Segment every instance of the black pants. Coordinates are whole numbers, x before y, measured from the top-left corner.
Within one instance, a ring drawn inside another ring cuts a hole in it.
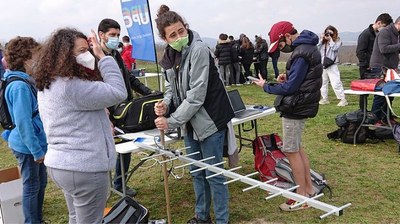
[[[126,173],[128,172],[130,163],[131,161],[131,153],[125,153],[127,154],[122,154],[123,162],[124,163],[125,179],[127,178],[127,174]],[[117,154],[117,160],[115,170],[115,176],[121,176],[122,172],[121,169],[120,160],[120,156],[121,155]],[[114,188],[118,190],[122,189],[122,177],[121,177],[114,180]]]
[[[261,75],[263,79],[267,80],[268,78],[267,65],[268,59],[266,60],[260,60],[259,64],[260,72]],[[257,76],[258,78],[258,73]]]
[[[247,77],[248,76],[252,76],[252,73],[250,69],[251,65],[251,63],[249,64],[242,64],[244,69],[245,75],[246,79]]]

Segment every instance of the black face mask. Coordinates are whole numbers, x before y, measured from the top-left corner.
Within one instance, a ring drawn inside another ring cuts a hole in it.
[[[285,53],[289,53],[293,52],[294,48],[292,45],[285,44],[285,46],[281,49],[279,50]]]

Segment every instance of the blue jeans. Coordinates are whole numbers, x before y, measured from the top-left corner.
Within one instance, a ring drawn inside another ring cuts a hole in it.
[[[387,113],[387,103],[385,97],[374,95],[373,103],[372,105],[371,112],[375,114],[378,120],[381,120],[386,121],[386,116],[391,117],[391,113],[389,110],[389,115],[385,114]],[[381,72],[382,69],[380,68],[373,67],[370,72],[373,73],[377,73]],[[393,97],[389,97],[390,102],[391,104],[394,98]]]
[[[13,152],[18,162],[19,166],[21,170],[21,174],[23,183],[23,193],[22,202],[23,212],[25,219],[25,223],[41,223],[43,220],[43,212],[42,212],[45,190],[47,183],[47,177],[46,168],[44,164],[35,162],[33,156],[29,154],[25,154],[17,152],[13,150]]]
[[[279,75],[278,63],[279,55],[277,56],[273,56],[271,57],[272,61],[273,68],[275,76],[276,79]]]
[[[202,170],[192,174],[195,195],[196,199],[195,212],[198,218],[202,220],[207,220],[210,215],[211,200],[213,200],[213,204],[216,223],[228,223],[229,217],[229,199],[228,186],[223,184],[226,180],[225,176],[221,175],[208,179],[204,178],[215,173],[208,170]],[[189,157],[196,160],[215,156],[215,158],[210,160],[204,161],[209,164],[214,164],[223,161],[223,147],[226,129],[224,129],[213,134],[202,141],[194,140],[192,131],[191,133],[190,131],[184,139],[186,147],[191,147],[187,149],[187,154],[199,151],[200,153]],[[189,167],[191,171],[199,168],[199,167],[193,165]],[[217,167],[223,167],[223,164]]]

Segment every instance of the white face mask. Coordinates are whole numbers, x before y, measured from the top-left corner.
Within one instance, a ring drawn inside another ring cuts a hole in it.
[[[92,70],[94,70],[95,66],[95,57],[88,51],[84,52],[86,53],[82,53],[77,56],[76,55],[76,59],[77,63],[83,66]]]

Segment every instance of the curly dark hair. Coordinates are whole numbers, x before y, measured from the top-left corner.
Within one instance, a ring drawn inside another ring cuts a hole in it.
[[[8,42],[5,53],[5,59],[7,62],[8,68],[11,70],[26,72],[25,66],[25,62],[31,59],[32,57],[33,52],[40,48],[40,44],[37,42],[31,37],[23,37],[17,36]]]
[[[42,91],[46,88],[48,89],[56,77],[67,77],[71,78],[75,77],[86,80],[97,81],[103,80],[96,66],[95,72],[89,72],[82,66],[76,62],[76,58],[73,53],[73,51],[75,44],[75,40],[79,38],[88,39],[83,33],[72,28],[62,28],[53,33],[51,37],[46,42],[41,52],[40,59],[35,69],[34,76],[37,88]]]

